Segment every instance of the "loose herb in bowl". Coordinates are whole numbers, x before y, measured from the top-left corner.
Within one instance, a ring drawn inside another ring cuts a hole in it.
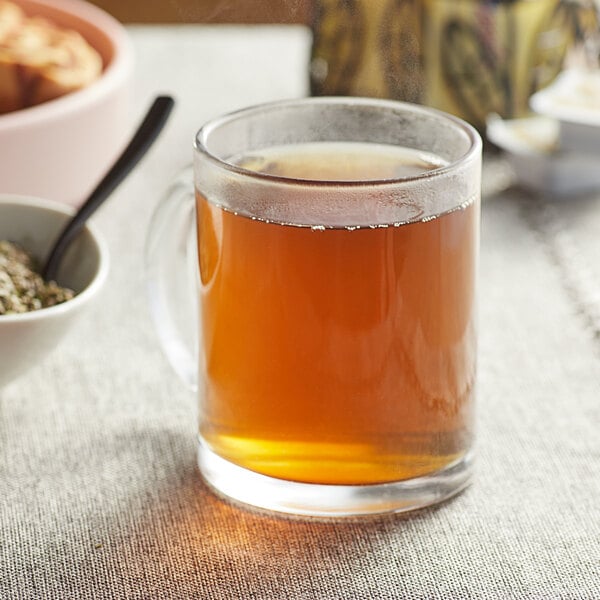
[[[37,271],[35,259],[26,251],[15,243],[0,240],[0,315],[24,313],[56,305],[73,298],[75,294],[72,290],[60,286],[54,281],[46,282]]]

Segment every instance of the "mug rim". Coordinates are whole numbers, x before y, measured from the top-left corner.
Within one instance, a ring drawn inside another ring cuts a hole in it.
[[[446,176],[478,157],[482,149],[482,140],[476,129],[463,119],[437,109],[403,101],[375,98],[343,96],[321,96],[268,102],[256,104],[223,114],[208,121],[199,129],[194,138],[194,151],[210,161],[215,166],[223,170],[255,180],[283,185],[329,188],[368,188],[386,186],[396,186],[408,183],[435,179]],[[361,106],[401,110],[435,118],[441,121],[449,122],[459,131],[466,135],[469,145],[466,151],[456,159],[441,166],[410,176],[382,179],[348,180],[309,179],[288,177],[250,170],[222,159],[208,148],[208,137],[220,127],[236,120],[277,109],[320,104],[332,106],[348,107]]]

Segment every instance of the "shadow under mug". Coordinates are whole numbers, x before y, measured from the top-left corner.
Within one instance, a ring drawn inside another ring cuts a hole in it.
[[[199,396],[199,464],[203,477],[215,491],[236,501],[264,509],[295,514],[332,517],[411,510],[442,501],[463,489],[471,477],[476,358],[476,272],[478,255],[481,140],[473,128],[461,120],[432,109],[394,101],[338,97],[284,101],[248,108],[209,122],[196,135],[194,154],[195,196],[188,177],[176,181],[154,214],[147,240],[147,269],[151,308],[164,349],[176,371]]]

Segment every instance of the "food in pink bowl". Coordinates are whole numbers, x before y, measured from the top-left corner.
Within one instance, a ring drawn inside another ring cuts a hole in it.
[[[103,67],[102,57],[85,39],[80,33],[72,29],[62,28],[51,20],[41,17],[30,17],[16,4],[7,0],[0,0],[0,114],[39,104],[85,87],[100,77]]]
[[[126,29],[108,14],[84,0],[0,0],[0,192],[6,192],[41,196],[77,207],[95,185],[122,148],[131,126],[130,104],[133,66],[133,51]]]

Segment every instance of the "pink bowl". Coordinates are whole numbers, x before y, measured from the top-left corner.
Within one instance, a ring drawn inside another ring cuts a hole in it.
[[[124,144],[129,128],[131,86],[133,67],[133,52],[127,33],[121,24],[102,10],[82,0],[12,0],[28,14],[47,17],[59,25],[79,31],[102,56],[104,64],[103,74],[96,82],[83,89],[33,107],[0,115],[0,192],[40,196],[75,206],[79,206],[110,165]]]

